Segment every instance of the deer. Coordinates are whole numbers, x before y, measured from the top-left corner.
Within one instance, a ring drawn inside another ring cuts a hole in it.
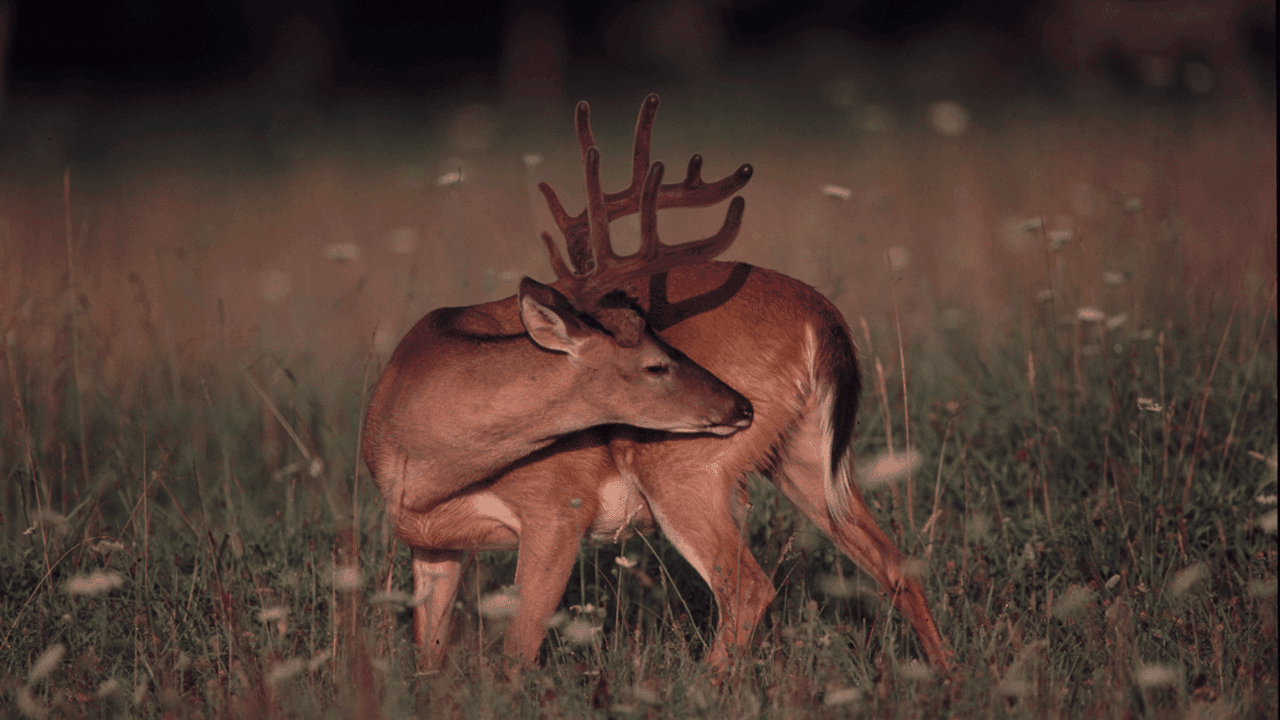
[[[677,434],[620,425],[600,426],[572,435],[513,464],[504,473],[469,487],[423,512],[401,511],[396,518],[396,535],[412,549],[415,587],[414,633],[425,669],[437,669],[444,659],[464,553],[475,550],[517,550],[517,607],[505,633],[504,654],[525,664],[536,663],[545,632],[544,624],[559,604],[583,539],[613,541],[660,529],[712,589],[719,612],[719,627],[704,659],[715,669],[728,670],[747,645],[777,592],[741,538],[749,472],[764,475],[850,558],[873,577],[916,631],[926,657],[938,668],[951,668],[951,650],[939,631],[920,584],[897,547],[879,527],[855,481],[850,448],[860,394],[859,367],[849,330],[839,311],[814,288],[782,274],[742,263],[710,262],[681,263],[629,288],[650,326],[669,344],[747,396],[755,413],[751,425],[731,435]],[[543,235],[558,282],[574,288],[595,261],[612,257],[612,249],[592,242],[604,234],[595,226],[640,212],[642,254],[657,248],[656,210],[689,204],[703,160],[694,154],[684,183],[661,185],[662,163],[649,164],[653,122],[660,99],[652,94],[642,104],[635,133],[631,184],[601,199],[588,194],[587,210],[570,217],[549,185],[539,186],[565,239],[570,268],[547,233]],[[599,154],[591,131],[588,104],[579,102],[574,116],[587,178],[596,177]]]
[[[578,431],[605,424],[626,424],[672,434],[729,435],[751,426],[754,411],[747,398],[656,336],[625,289],[633,279],[715,257],[731,245],[739,231],[744,203],[740,196],[731,201],[721,230],[707,238],[669,246],[656,239],[657,198],[686,207],[705,207],[734,194],[752,176],[749,164],[717,182],[705,183],[695,167],[677,189],[661,185],[661,167],[642,178],[644,189],[632,204],[641,214],[651,241],[627,258],[612,254],[608,220],[613,209],[600,187],[598,150],[587,155],[583,259],[591,267],[547,285],[525,276],[515,296],[475,306],[436,309],[419,320],[400,341],[374,387],[365,418],[363,457],[396,528],[413,527],[416,519],[433,515],[445,502],[498,475],[514,463]],[[415,582],[421,586],[426,569],[415,557]],[[544,232],[543,241],[557,253],[555,243]]]

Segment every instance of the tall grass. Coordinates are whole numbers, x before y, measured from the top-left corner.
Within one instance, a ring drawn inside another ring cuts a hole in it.
[[[1098,114],[1024,119],[945,143],[922,129],[856,136],[833,114],[829,135],[766,137],[763,120],[725,121],[734,149],[686,147],[708,134],[667,108],[655,142],[669,158],[704,149],[710,168],[751,159],[757,168],[738,257],[797,275],[835,298],[856,332],[867,382],[855,456],[914,451],[923,462],[906,477],[865,487],[881,522],[920,565],[939,625],[957,650],[959,672],[943,680],[918,665],[915,639],[858,571],[764,481],[751,483],[750,547],[781,590],[752,654],[722,678],[699,663],[716,623],[711,594],[671,545],[657,537],[584,548],[538,666],[510,677],[498,650],[514,557],[480,552],[467,565],[453,646],[441,673],[416,676],[408,634],[408,551],[394,543],[378,497],[357,459],[363,399],[401,332],[429,308],[508,295],[521,273],[548,275],[532,230],[551,226],[527,198],[533,172],[564,188],[579,184],[571,134],[540,148],[493,147],[466,157],[430,142],[419,165],[335,155],[263,178],[170,167],[96,169],[64,197],[58,177],[8,176],[0,209],[0,317],[2,321],[0,689],[5,715],[39,717],[629,717],[1274,717],[1277,712],[1275,121]],[[607,164],[622,161],[629,117],[598,121]],[[668,242],[701,231],[705,219],[676,212],[662,228]],[[819,192],[826,181],[850,187],[848,196]],[[537,168],[519,160],[530,149],[546,154]],[[459,167],[462,181],[431,183]]]

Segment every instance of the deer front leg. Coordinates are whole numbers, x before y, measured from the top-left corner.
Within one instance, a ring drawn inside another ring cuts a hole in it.
[[[535,664],[545,633],[545,623],[558,606],[578,555],[581,531],[572,514],[573,510],[566,501],[562,510],[564,516],[544,519],[527,524],[521,536],[515,581],[519,589],[519,604],[512,624],[508,627],[504,645],[504,654],[518,659],[527,664]]]
[[[428,550],[413,548],[414,598],[420,601],[414,608],[414,637],[420,651],[420,667],[424,672],[440,669],[452,628],[452,608],[457,593],[464,552],[454,550]]]

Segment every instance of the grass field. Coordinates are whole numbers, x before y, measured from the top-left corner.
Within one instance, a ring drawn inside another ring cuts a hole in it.
[[[244,138],[148,126],[103,141],[71,169],[34,151],[0,178],[0,470],[0,712],[6,717],[563,717],[1260,718],[1277,716],[1277,535],[1276,140],[1274,114],[1205,109],[1061,107],[974,110],[963,135],[935,133],[923,107],[835,106],[742,93],[713,103],[666,92],[653,147],[673,173],[693,151],[706,155],[708,179],[753,162],[743,235],[727,257],[791,273],[832,297],[852,326],[867,380],[855,449],[860,460],[911,449],[922,461],[906,478],[864,489],[884,526],[921,565],[927,594],[960,667],[945,681],[919,666],[916,640],[859,572],[764,482],[752,483],[751,546],[780,591],[752,654],[722,678],[700,665],[716,615],[708,588],[662,538],[583,548],[539,667],[508,680],[500,657],[502,614],[478,612],[514,575],[514,556],[481,553],[466,567],[454,646],[442,673],[415,675],[410,637],[408,550],[396,544],[358,453],[363,400],[399,336],[428,309],[509,296],[522,274],[551,278],[536,232],[553,227],[533,185],[551,181],[571,209],[582,203],[569,107],[549,132],[519,125],[484,103],[435,108],[419,126],[342,113],[321,122],[279,111]],[[621,184],[638,96],[592,98],[608,188]],[[715,230],[723,211],[675,211],[659,220],[667,242]]]

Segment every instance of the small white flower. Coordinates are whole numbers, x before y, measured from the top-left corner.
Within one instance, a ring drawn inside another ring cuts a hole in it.
[[[358,566],[338,566],[334,568],[332,578],[335,589],[341,591],[350,591],[359,590],[363,584],[362,574]]]
[[[1089,306],[1078,308],[1076,315],[1078,320],[1084,322],[1101,322],[1105,320],[1106,316],[1100,309]]]
[[[872,489],[906,477],[909,471],[918,467],[921,461],[919,453],[913,450],[909,453],[903,453],[891,454],[886,452],[872,458],[865,462],[858,465],[857,474],[860,484],[865,488]]]
[[[1035,568],[1037,561],[1036,551],[1030,542],[1025,542],[1022,552],[1018,558],[1018,565],[1022,567],[1028,567]]]
[[[1277,510],[1273,508],[1259,517],[1257,521],[1257,526],[1264,532],[1270,534],[1276,534],[1277,530]]]
[[[1182,668],[1173,665],[1156,663],[1138,663],[1134,673],[1134,677],[1138,685],[1144,688],[1161,687],[1174,687],[1180,685],[1182,681]]]
[[[120,683],[116,678],[111,678],[100,683],[95,694],[98,699],[106,699],[116,695],[123,689]]]
[[[488,595],[481,600],[479,610],[484,617],[494,619],[506,618],[515,614],[519,607],[519,592],[517,587],[511,586],[499,592]]]
[[[298,675],[306,669],[307,665],[306,661],[300,658],[293,658],[279,662],[268,671],[266,680],[269,685],[276,685]]]
[[[579,618],[571,621],[564,627],[562,632],[565,638],[572,643],[580,645],[595,643],[601,638],[602,628],[590,621],[583,618]]]
[[[848,188],[833,184],[828,184],[821,188],[822,194],[834,199],[843,200],[847,200],[851,197],[852,191]]]
[[[534,167],[542,163],[544,158],[542,154],[535,152],[527,152],[522,155],[522,160],[528,167]]]
[[[79,574],[72,577],[68,580],[65,586],[66,591],[72,595],[80,595],[93,597],[103,595],[120,588],[124,585],[124,577],[118,572],[107,570],[95,570],[87,574]]]
[[[1124,284],[1126,277],[1123,273],[1115,271],[1104,271],[1102,274],[1102,279],[1105,284],[1111,286],[1118,286]]]
[[[413,595],[399,591],[388,591],[376,593],[371,599],[371,603],[376,604],[394,604],[408,607],[412,605],[414,601]]]
[[[898,666],[898,672],[899,676],[905,679],[915,681],[927,681],[934,678],[934,673],[933,669],[921,662],[914,659],[908,663]]]
[[[993,525],[993,520],[990,515],[983,513],[976,513],[969,516],[964,529],[966,539],[972,543],[976,543],[983,542],[987,537]]]
[[[461,183],[463,178],[461,169],[444,174],[438,177],[435,182],[436,186],[441,187],[455,186]]]
[[[1082,585],[1071,585],[1066,592],[1058,598],[1052,609],[1052,614],[1055,618],[1062,619],[1075,615],[1085,608],[1087,604],[1094,601],[1097,597],[1097,593]]]
[[[633,689],[633,694],[636,700],[644,704],[656,705],[661,703],[661,696],[653,690],[637,685]]]
[[[831,706],[846,705],[857,701],[861,695],[861,690],[856,687],[842,687],[827,690],[823,696],[823,703],[827,706]]]
[[[1113,331],[1124,325],[1128,320],[1128,313],[1119,313],[1119,314],[1106,318],[1105,326],[1108,331]]]
[[[257,614],[258,621],[263,623],[282,622],[287,618],[288,613],[288,609],[282,606],[264,608],[259,610]]]
[[[1270,578],[1257,579],[1249,582],[1247,586],[1247,594],[1252,597],[1261,598],[1272,598],[1276,596],[1277,592],[1277,578],[1272,577]],[[1272,511],[1273,517],[1274,520],[1274,511]]]
[[[1136,401],[1137,407],[1140,411],[1158,413],[1162,411],[1163,409],[1162,405],[1151,398],[1147,397],[1138,397]]]
[[[888,249],[888,260],[890,267],[893,271],[901,271],[906,267],[909,261],[909,253],[905,246],[897,245]]]
[[[47,709],[40,699],[36,697],[29,684],[19,688],[17,694],[17,706],[19,711],[24,715],[31,718],[44,718],[47,713]]]
[[[1011,219],[1009,227],[1011,231],[1026,233],[1036,232],[1043,226],[1044,222],[1043,217],[1037,216],[1023,219]]]
[[[1184,597],[1198,584],[1210,578],[1209,568],[1204,562],[1198,562],[1176,573],[1170,583],[1170,592],[1177,597]]]
[[[32,664],[27,681],[29,685],[35,683],[51,674],[58,666],[65,655],[67,648],[65,644],[57,643],[52,645],[42,652]]]
[[[331,648],[320,652],[313,656],[307,663],[307,668],[309,672],[313,672],[333,658],[333,651]]]
[[[337,262],[342,262],[358,260],[361,255],[360,247],[354,243],[346,242],[344,243],[330,243],[323,249],[322,254],[325,259]]]
[[[637,566],[637,562],[625,556],[617,556],[615,559],[616,564],[626,569],[631,569]]]
[[[928,112],[930,126],[939,134],[948,137],[959,137],[966,133],[970,123],[970,115],[965,107],[955,101],[938,101],[931,105]]]

